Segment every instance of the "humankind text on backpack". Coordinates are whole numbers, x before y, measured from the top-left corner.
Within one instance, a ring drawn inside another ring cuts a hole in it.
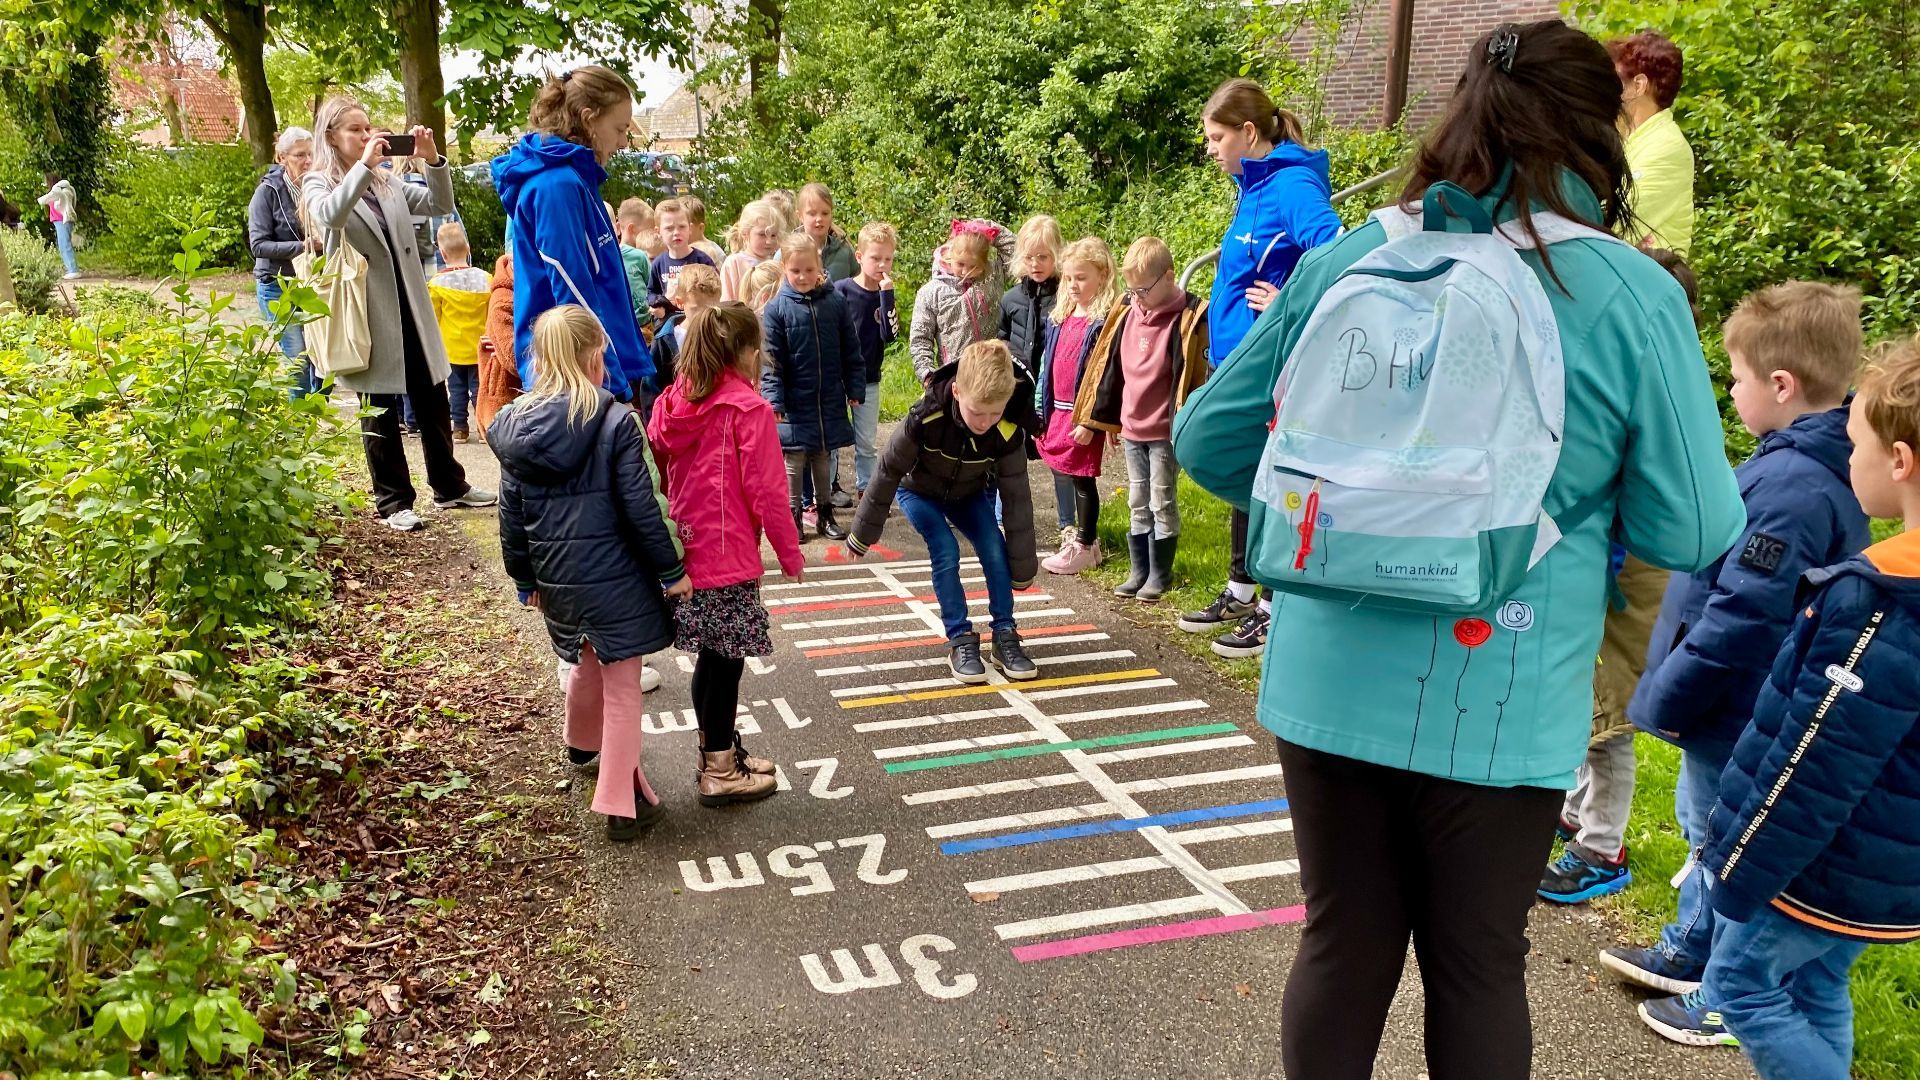
[[[1254,485],[1252,567],[1256,577],[1280,590],[1342,601],[1441,613],[1477,612],[1506,599],[1562,533],[1541,503],[1558,463],[1565,412],[1562,356],[1554,315],[1542,282],[1515,251],[1533,242],[1512,222],[1496,230],[1488,213],[1462,189],[1442,182],[1429,190],[1418,215],[1388,207],[1375,213],[1389,240],[1342,273],[1312,311],[1285,362],[1275,392],[1276,416]],[[1532,216],[1542,243],[1611,236],[1544,211]]]

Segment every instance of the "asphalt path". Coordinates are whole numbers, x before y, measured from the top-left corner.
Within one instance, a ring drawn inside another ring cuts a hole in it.
[[[775,656],[751,663],[742,687],[745,744],[781,764],[783,791],[762,803],[711,810],[697,805],[689,658],[672,652],[654,659],[666,681],[648,700],[644,767],[670,814],[639,843],[589,843],[603,942],[621,958],[608,967],[633,1045],[690,1077],[1279,1076],[1280,1000],[1304,915],[1282,777],[1249,698],[1085,581],[1049,578],[1017,598],[1020,625],[1041,672],[1033,683],[964,687],[948,675],[923,544],[896,512],[877,556],[852,565],[811,541],[805,581],[789,586],[770,575],[763,594],[774,619]],[[1527,985],[1536,1027],[1536,1077],[1751,1077],[1738,1052],[1674,1047],[1643,1028],[1632,1012],[1640,997],[1597,969],[1595,953],[1616,938],[1597,913],[1539,906],[1533,915]],[[1419,983],[1411,958],[1376,1067],[1378,1077],[1423,1078]],[[486,586],[504,588],[489,518],[466,513]],[[530,611],[517,625],[528,664],[553,664],[544,629]],[[474,483],[494,485],[498,469],[484,444],[458,447]],[[602,822],[588,811],[592,776],[573,780],[582,831],[598,835]],[[559,755],[557,681],[549,721]],[[456,527],[426,504],[421,505],[435,528]],[[1036,473],[1036,497],[1050,501],[1051,485]],[[967,568],[968,590],[985,587]]]

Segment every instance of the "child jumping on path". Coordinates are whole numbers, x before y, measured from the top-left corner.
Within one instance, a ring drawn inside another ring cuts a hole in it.
[[[1142,237],[1130,245],[1121,269],[1127,286],[1124,298],[1106,315],[1104,327],[1089,353],[1073,408],[1073,421],[1080,426],[1120,436],[1128,472],[1131,521],[1128,542],[1132,569],[1129,577],[1114,589],[1115,594],[1154,603],[1169,589],[1181,525],[1177,497],[1180,469],[1171,445],[1171,419],[1191,391],[1203,383],[1209,371],[1206,303],[1178,285],[1170,249],[1157,237]]]
[[[1696,855],[1704,844],[1717,782],[1753,712],[1754,702],[1801,606],[1796,599],[1797,584],[1807,570],[1835,564],[1859,552],[1870,540],[1867,520],[1849,482],[1848,391],[1861,360],[1860,295],[1851,289],[1813,282],[1792,282],[1764,289],[1745,299],[1724,324],[1734,406],[1743,424],[1759,439],[1759,448],[1736,472],[1747,517],[1746,528],[1721,559],[1693,575],[1674,575],[1652,632],[1647,667],[1627,711],[1636,728],[1681,747],[1682,756],[1674,803],[1680,831],[1696,854],[1680,882],[1677,915],[1652,949],[1607,949],[1600,964],[1638,985],[1680,996],[1643,1003],[1641,1017],[1664,1034],[1685,1033],[1687,1042],[1731,1042],[1718,1010],[1700,996],[1699,985],[1717,937],[1709,884]]]
[[[833,452],[854,442],[849,410],[862,404],[866,390],[866,368],[851,315],[844,300],[825,280],[817,246],[805,233],[792,233],[783,241],[781,251],[784,283],[762,312],[767,360],[761,388],[780,422],[796,531],[802,526],[802,476],[810,474],[816,491],[830,492]],[[820,500],[816,529],[821,537],[837,541],[847,537],[836,521],[830,501]]]
[[[1038,674],[1017,633],[1013,592],[1031,585],[1037,567],[1027,472],[1026,430],[1006,413],[1014,398],[1034,392],[1002,341],[992,340],[968,346],[957,361],[936,371],[925,394],[896,429],[857,512],[847,551],[858,559],[879,541],[895,498],[903,514],[928,544],[933,588],[940,605],[953,677],[967,684],[985,683],[987,676],[959,572],[960,552],[952,532],[956,527],[972,545],[986,583],[994,662],[1008,679],[1027,680]],[[1003,505],[1003,524],[995,523],[995,489]]]
[[[1098,237],[1085,237],[1068,246],[1061,258],[1062,290],[1049,324],[1036,401],[1041,416],[1040,457],[1057,476],[1066,477],[1073,488],[1076,526],[1057,553],[1042,561],[1042,568],[1055,575],[1075,575],[1100,563],[1101,555],[1097,541],[1099,502],[1098,485],[1107,434],[1075,419],[1075,403],[1087,366],[1087,360],[1117,300],[1116,277],[1111,249]]]
[[[1848,1080],[1854,1035],[1849,971],[1868,945],[1920,941],[1920,814],[1920,613],[1920,351],[1920,341],[1908,340],[1887,351],[1864,376],[1848,422],[1851,486],[1867,514],[1904,519],[1904,531],[1841,563],[1808,573],[1792,633],[1780,651],[1720,782],[1701,857],[1718,923],[1702,989],[1763,1080]]]
[[[468,239],[460,222],[448,221],[439,226],[437,237],[438,251],[446,267],[429,280],[429,292],[442,342],[448,358],[450,374],[446,384],[454,440],[460,442],[470,442],[469,410],[477,411],[479,382],[480,340],[485,336],[492,275],[470,264],[471,252]]]
[[[955,221],[948,241],[935,251],[931,277],[916,294],[908,340],[916,374],[923,386],[929,383],[935,369],[954,362],[967,345],[995,337],[999,306],[1015,241],[1005,228],[988,220]]]
[[[557,656],[577,665],[567,681],[566,743],[575,766],[600,760],[592,810],[607,815],[609,840],[631,840],[665,814],[641,769],[642,657],[675,641],[667,603],[693,593],[657,483],[648,446],[633,410],[602,388],[606,339],[595,316],[583,306],[561,305],[540,316],[532,332],[538,378],[532,390],[499,412],[487,438],[501,464],[500,536],[504,565],[525,603],[541,609]]]
[[[762,535],[771,543],[787,581],[800,581],[804,559],[788,509],[786,474],[773,411],[754,386],[761,367],[761,324],[749,308],[731,301],[691,314],[674,381],[656,404],[648,435],[664,456],[670,506],[689,544],[686,563],[694,593],[676,609],[677,648],[697,656],[691,689],[700,731],[699,800],[707,806],[765,798],[777,787],[772,763],[746,754],[734,727],[745,658],[772,656],[768,614],[759,597]]]
[[[891,272],[897,245],[897,233],[891,224],[876,221],[861,228],[856,249],[859,274],[837,281],[834,287],[846,303],[853,318],[865,368],[866,391],[862,403],[853,410],[855,480],[856,496],[864,493],[872,478],[877,455],[877,440],[883,359],[887,345],[898,338],[899,327]]]

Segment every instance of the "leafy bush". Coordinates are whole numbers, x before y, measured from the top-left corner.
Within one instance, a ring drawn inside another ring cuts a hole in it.
[[[251,265],[247,236],[247,206],[262,173],[244,146],[196,145],[176,150],[136,149],[116,175],[116,191],[101,198],[108,226],[98,245],[104,258],[132,273],[157,276],[171,272],[173,259],[203,213],[211,214],[207,234],[198,246],[204,265],[235,268]]]
[[[231,298],[201,306],[183,284],[174,290],[174,307],[162,317],[115,314],[68,323],[44,317],[9,315],[0,325],[0,572],[11,583],[0,601],[0,624],[17,625],[45,605],[102,605],[139,614],[161,610],[201,641],[219,646],[233,629],[258,623],[295,624],[309,616],[327,581],[313,560],[322,526],[342,502],[327,442],[340,437],[323,396],[287,402],[281,358],[267,328],[253,321],[236,328],[218,317]],[[190,246],[173,267],[184,275],[196,273],[208,226],[204,220],[184,238]]]
[[[272,327],[228,325],[219,317],[232,298],[200,302],[183,282],[164,307],[136,290],[89,290],[79,320],[0,314],[0,579],[0,792],[0,1075],[97,1077],[193,1073],[243,1061],[264,1035],[253,1011],[271,995],[285,1003],[293,978],[256,947],[256,925],[280,899],[271,883],[272,837],[249,819],[266,809],[297,810],[314,783],[317,744],[340,735],[341,718],[316,706],[303,686],[308,673],[270,644],[312,617],[324,593],[318,541],[342,502],[329,444],[342,437],[322,398],[287,401]],[[198,275],[209,223],[200,215],[172,267],[186,281]],[[315,298],[296,289],[292,301],[311,311]]]
[[[1854,284],[1867,295],[1866,317],[1870,339],[1911,331],[1920,325],[1920,176],[1912,166],[1920,145],[1909,119],[1920,106],[1920,46],[1915,45],[1910,6],[1862,0],[1709,0],[1649,7],[1624,0],[1579,4],[1582,24],[1602,39],[1653,24],[1683,48],[1686,71],[1674,114],[1694,151],[1696,219],[1691,261],[1700,279],[1711,361],[1723,385],[1727,369],[1717,327],[1744,295],[1790,278]],[[1735,452],[1752,447],[1728,404],[1723,410]]]
[[[150,317],[163,314],[167,307],[151,293],[144,289],[112,285],[86,285],[76,290],[75,306],[82,317],[98,320],[120,318]]]
[[[505,250],[504,241],[506,215],[498,195],[490,183],[472,178],[457,168],[452,174],[455,203],[473,251],[473,264],[490,270],[495,259]]]
[[[64,301],[56,291],[65,272],[64,264],[52,246],[28,232],[0,228],[0,248],[5,250],[17,303],[21,310],[31,313],[47,313],[64,309]]]

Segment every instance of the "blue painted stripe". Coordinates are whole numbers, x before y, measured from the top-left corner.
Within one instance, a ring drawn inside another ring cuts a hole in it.
[[[1202,808],[1139,818],[1103,820],[1047,829],[1012,833],[942,843],[941,852],[952,855],[1012,846],[1022,846],[1055,840],[1138,830],[1155,826],[1171,826],[1288,811],[1287,799],[1261,801]]]

